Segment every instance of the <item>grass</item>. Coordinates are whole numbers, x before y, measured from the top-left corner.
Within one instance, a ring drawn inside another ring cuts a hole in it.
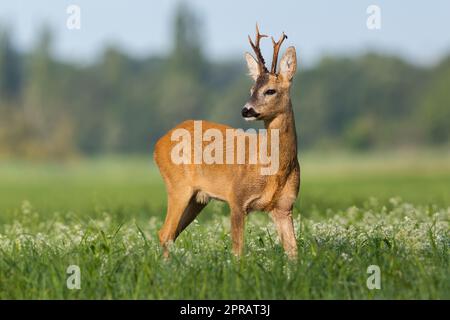
[[[302,170],[301,196],[295,208],[295,219],[299,250],[298,262],[289,262],[284,255],[273,227],[265,213],[251,214],[246,229],[246,255],[238,261],[231,255],[230,247],[228,209],[225,205],[213,201],[172,247],[172,257],[168,262],[162,259],[156,234],[164,219],[165,207],[165,192],[160,177],[148,158],[117,158],[82,160],[65,164],[57,164],[5,161],[0,164],[0,298],[67,299],[91,298],[104,299],[207,299],[211,298],[228,299],[301,299],[305,298],[380,299],[391,298],[450,299],[450,277],[448,261],[450,204],[450,155],[444,152],[400,153],[385,155],[330,155],[306,154],[301,156]],[[81,290],[69,290],[66,285],[68,265],[79,265],[81,272]],[[379,265],[381,272],[381,290],[369,290],[366,285],[369,265]]]

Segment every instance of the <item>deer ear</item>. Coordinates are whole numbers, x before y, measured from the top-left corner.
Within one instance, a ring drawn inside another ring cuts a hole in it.
[[[288,80],[291,81],[296,71],[297,65],[296,51],[294,47],[292,46],[288,48],[287,49],[282,58],[280,62],[280,69],[279,73]]]
[[[250,53],[246,52],[245,54],[245,58],[247,63],[248,71],[249,69],[249,74],[253,79],[255,82],[259,75],[259,70],[258,63],[256,60]]]

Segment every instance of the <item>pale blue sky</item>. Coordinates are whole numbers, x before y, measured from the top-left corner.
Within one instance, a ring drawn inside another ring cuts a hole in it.
[[[278,36],[282,30],[289,35],[288,44],[296,46],[301,58],[305,63],[312,63],[324,54],[343,53],[352,54],[371,49],[401,55],[415,62],[426,64],[434,63],[450,52],[450,0],[423,1],[419,0],[361,0],[269,1],[265,0],[227,1],[192,0],[187,2],[202,16],[204,31],[203,36],[207,52],[214,59],[237,57],[249,49],[247,33],[253,34],[255,22],[259,22],[262,32]],[[64,59],[87,61],[99,55],[106,44],[113,42],[135,56],[144,56],[153,53],[165,53],[170,47],[170,19],[177,0],[154,1],[136,0],[38,0],[3,1],[0,5],[0,24],[9,25],[14,32],[14,40],[21,49],[29,48],[35,40],[39,26],[45,22],[51,26],[54,32],[55,53]],[[70,4],[78,4],[81,8],[82,30],[70,32],[66,27],[66,7]],[[377,31],[368,30],[366,26],[366,9],[371,3],[381,6],[382,29]],[[265,52],[270,50],[270,41],[266,41]]]

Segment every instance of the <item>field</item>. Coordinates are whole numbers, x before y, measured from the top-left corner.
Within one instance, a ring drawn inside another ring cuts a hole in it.
[[[249,217],[246,229],[246,254],[238,261],[231,255],[228,212],[226,204],[213,202],[173,245],[171,260],[163,260],[157,239],[157,231],[162,224],[165,212],[165,189],[150,157],[81,159],[63,163],[36,163],[9,160],[0,162],[0,298],[25,299],[161,299],[165,298],[178,299],[317,299],[386,299],[391,298],[450,299],[449,245],[450,191],[450,153],[445,151],[413,152],[398,152],[382,154],[301,154],[302,176],[300,197],[295,207],[295,219],[299,250],[298,261],[291,262],[284,256],[272,224],[264,213],[253,213]],[[81,289],[67,289],[67,268],[71,265],[79,266],[81,274]],[[380,266],[381,288],[370,290],[366,284],[369,265]]]

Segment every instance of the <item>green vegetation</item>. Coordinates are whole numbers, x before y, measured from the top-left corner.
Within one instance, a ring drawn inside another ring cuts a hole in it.
[[[104,48],[104,55],[84,66],[54,58],[52,50],[53,35],[44,27],[34,47],[26,51],[17,49],[10,30],[0,25],[0,298],[190,298],[278,298],[421,298],[450,299],[449,247],[450,189],[450,89],[450,58],[428,67],[414,65],[398,57],[372,53],[355,56],[328,56],[311,66],[301,66],[291,92],[298,130],[302,176],[300,197],[294,209],[299,249],[299,261],[289,262],[284,255],[272,225],[265,214],[255,213],[250,216],[246,232],[246,255],[238,262],[231,256],[228,209],[225,204],[213,202],[174,244],[171,260],[163,261],[156,234],[164,220],[166,202],[164,186],[150,156],[155,140],[176,124],[188,118],[212,120],[238,127],[246,127],[239,111],[248,98],[251,81],[246,75],[243,60],[213,61],[205,54],[197,16],[181,4],[173,19],[172,50],[165,55],[136,58],[115,47]],[[66,269],[70,264],[81,267],[81,290],[68,290]],[[372,264],[381,268],[381,290],[369,290],[366,285],[367,269]],[[241,41],[247,42],[245,31]]]
[[[0,298],[214,298],[345,298],[431,298],[450,299],[450,269],[448,264],[450,201],[448,190],[450,183],[450,153],[442,152],[361,155],[355,154],[330,155],[317,153],[300,155],[303,172],[300,199],[295,207],[296,229],[298,234],[299,260],[292,264],[285,258],[272,224],[264,213],[251,214],[246,229],[246,255],[238,262],[231,256],[228,209],[223,203],[212,202],[193,224],[180,237],[172,247],[172,257],[168,262],[162,258],[157,239],[157,231],[163,222],[166,204],[163,184],[149,158],[115,158],[73,161],[66,164],[31,164],[27,162],[2,162],[0,166]],[[81,268],[81,290],[70,290],[66,288],[67,267],[74,264]],[[366,285],[368,265],[378,265],[381,270],[381,290],[368,290]]]
[[[150,152],[157,138],[176,124],[188,118],[212,120],[238,127],[246,126],[240,114],[241,108],[247,101],[251,84],[242,57],[219,61],[211,61],[203,49],[198,18],[188,8],[181,6],[173,19],[172,50],[166,55],[136,58],[113,46],[106,48],[98,59],[86,65],[80,65],[56,59],[52,53],[52,42],[57,41],[45,28],[37,39],[35,47],[25,52],[18,51],[9,31],[0,27],[0,156],[18,157],[67,158],[76,154],[137,153]],[[450,58],[445,59],[433,66],[423,67],[411,64],[399,57],[373,53],[355,56],[325,56],[317,64],[310,66],[301,65],[292,89],[292,98],[302,148],[347,148],[361,150],[386,147],[437,145],[447,146],[450,139],[450,92],[448,86],[450,75]],[[247,43],[248,30],[242,34],[242,42]],[[272,46],[269,40],[262,45]]]

